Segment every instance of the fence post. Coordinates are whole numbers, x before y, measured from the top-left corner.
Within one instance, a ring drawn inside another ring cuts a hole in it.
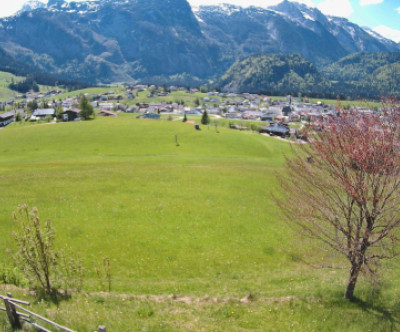
[[[99,332],[106,332],[106,327],[104,326],[99,326],[98,331]]]
[[[8,317],[10,322],[13,329],[21,329],[22,327],[19,317],[16,311],[15,307],[12,302],[11,302],[6,299],[4,299],[5,306]],[[9,293],[7,293],[8,298],[12,298],[12,295]]]

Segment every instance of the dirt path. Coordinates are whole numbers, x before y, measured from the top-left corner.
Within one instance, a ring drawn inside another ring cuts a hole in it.
[[[97,292],[95,293],[91,293],[88,295],[101,296],[107,298],[118,298],[126,300],[132,299],[153,301],[159,303],[167,302],[171,301],[184,303],[189,304],[198,304],[205,303],[203,304],[232,303],[243,303],[243,304],[252,302],[267,303],[277,303],[288,302],[292,300],[296,299],[296,297],[290,296],[283,297],[257,298],[250,294],[245,297],[241,299],[237,298],[220,298],[207,296],[201,297],[194,297],[175,295],[143,295],[125,294],[121,294],[102,292]]]
[[[92,292],[90,293],[82,292],[86,297],[93,296],[100,296],[104,298],[127,300],[152,301],[157,303],[176,302],[184,303],[189,305],[192,304],[213,304],[236,303],[240,303],[244,304],[249,303],[263,303],[268,304],[289,302],[298,298],[294,296],[276,297],[255,297],[251,294],[249,294],[243,298],[236,298],[232,297],[226,298],[220,298],[207,296],[201,297],[195,297],[178,295],[174,294],[170,295],[153,295],[149,294],[143,295],[108,292]],[[27,293],[33,297],[35,294],[31,291],[17,287],[13,285],[1,285],[0,292],[7,293],[5,292],[22,291]]]

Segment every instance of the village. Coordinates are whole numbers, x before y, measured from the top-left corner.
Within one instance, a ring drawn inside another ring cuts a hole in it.
[[[106,92],[99,94],[83,93],[99,116],[112,117],[118,117],[121,112],[139,114],[140,118],[160,119],[162,115],[173,116],[177,119],[186,115],[201,115],[205,112],[213,118],[221,118],[232,120],[229,128],[247,130],[246,121],[259,122],[259,132],[284,137],[297,134],[298,125],[291,128],[290,124],[312,123],[323,118],[337,115],[337,105],[328,105],[321,102],[310,102],[308,98],[297,98],[290,95],[280,98],[248,93],[238,94],[213,91],[203,92],[198,89],[192,89],[178,86],[162,87],[154,85],[136,85],[124,87],[116,93],[112,88]],[[79,100],[82,94],[70,97],[60,98],[62,91],[58,90],[51,90],[45,93],[41,92],[30,92],[25,95],[19,95],[12,99],[0,103],[0,128],[4,127],[15,121],[23,121],[36,122],[45,121],[49,122],[62,121],[67,122],[81,120],[79,105]],[[192,97],[190,104],[178,99],[173,100],[173,94],[178,92]],[[365,107],[354,107],[358,112],[371,113],[378,111]],[[139,93],[146,93],[146,101],[135,102]],[[240,125],[236,121],[240,119]]]

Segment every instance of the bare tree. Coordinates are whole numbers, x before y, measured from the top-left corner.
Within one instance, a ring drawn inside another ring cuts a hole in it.
[[[344,256],[348,260],[350,272],[345,293],[345,299],[352,299],[360,272],[367,272],[374,276],[381,268],[380,260],[394,258],[396,240],[394,229],[400,225],[400,155],[399,143],[400,123],[400,109],[396,107],[388,107],[380,114],[343,113],[320,122],[306,133],[309,143],[293,147],[294,157],[287,157],[287,173],[281,178],[286,197],[278,200],[289,222],[300,226],[302,230],[326,244],[330,249]]]

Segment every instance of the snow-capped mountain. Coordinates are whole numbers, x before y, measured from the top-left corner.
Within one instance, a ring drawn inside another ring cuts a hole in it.
[[[21,10],[19,10],[16,14],[16,15],[20,14],[24,12],[29,12],[38,9],[47,7],[46,6],[46,4],[40,1],[36,0],[29,0],[22,6]]]
[[[219,75],[237,60],[251,54],[298,54],[320,66],[330,63],[355,52],[400,52],[400,45],[360,27],[343,18],[325,16],[318,9],[285,0],[276,6],[267,9],[255,7],[244,8],[232,5],[202,6],[193,10],[186,0],[98,0],[75,2],[60,0],[49,0],[47,4],[32,0],[18,15],[0,20],[0,46],[11,56],[32,64],[43,70],[70,78],[85,80],[92,82],[118,82],[178,75],[184,77],[193,76],[205,79]]]
[[[326,16],[316,8],[311,8],[299,3],[286,0],[277,5],[266,9],[254,7],[243,8],[229,5],[213,6],[201,6],[194,12],[205,35],[219,43],[224,44],[228,43],[234,51],[234,57],[242,57],[248,55],[260,53],[300,53],[306,58],[318,64],[330,62],[348,54],[358,52],[392,52],[400,50],[399,45],[388,39],[374,35],[346,19],[336,17]]]

